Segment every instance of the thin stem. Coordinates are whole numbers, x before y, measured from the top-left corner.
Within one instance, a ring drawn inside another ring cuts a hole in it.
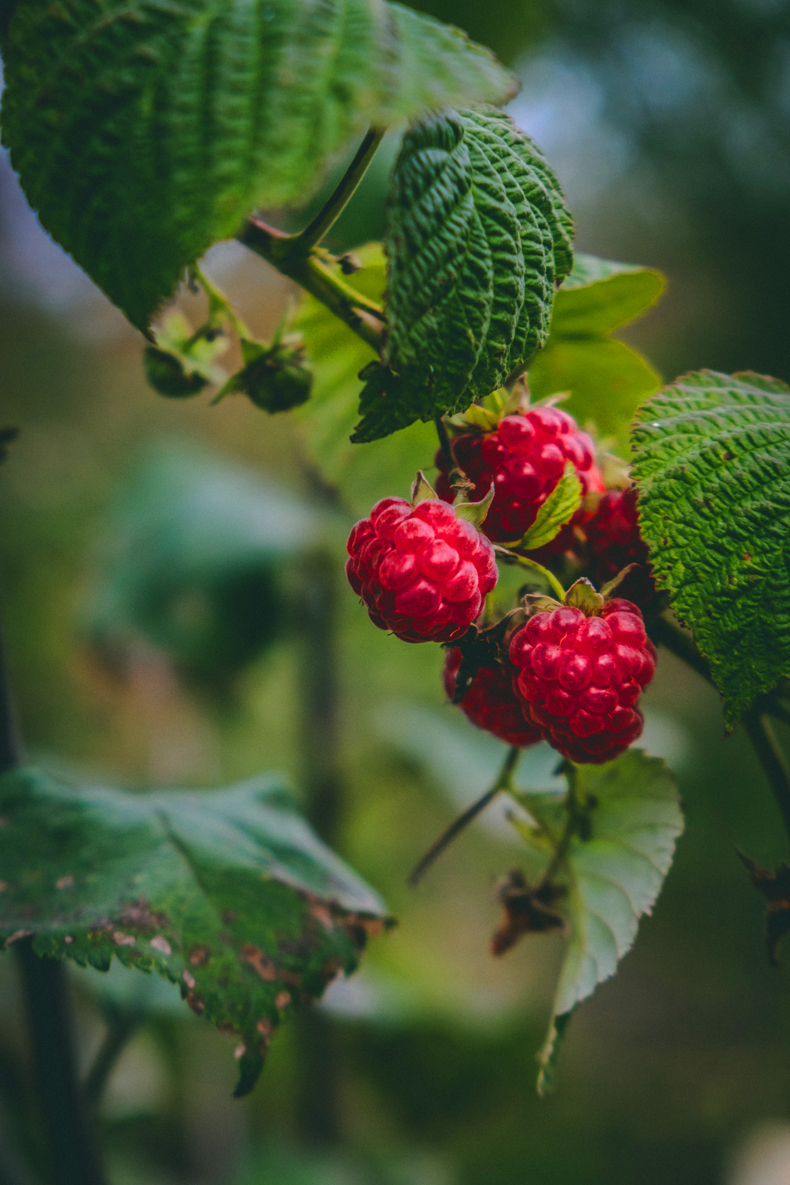
[[[106,1085],[120,1055],[128,1042],[143,1022],[143,1017],[140,1013],[114,1010],[112,1015],[108,1017],[108,1031],[96,1055],[85,1080],[83,1088],[84,1098],[90,1106],[97,1107]]]
[[[499,545],[495,545],[494,549],[499,560],[506,564],[521,567],[542,577],[549,585],[558,601],[564,604],[565,591],[556,577],[546,567],[527,557],[521,556]]]
[[[365,297],[332,273],[315,255],[305,254],[298,240],[300,236],[287,236],[255,218],[249,218],[237,237],[241,242],[270,263],[280,272],[297,283],[322,303],[369,345],[378,350],[382,343],[384,324],[384,313],[379,305]]]
[[[664,646],[699,674],[707,681],[712,683],[710,668],[707,662],[697,649],[692,639],[679,628],[662,615],[648,619],[649,632],[653,641]]]
[[[305,247],[311,247],[319,243],[339,217],[358,187],[372,159],[384,136],[386,129],[371,127],[366,135],[345,174],[318,214],[298,236],[300,243]]]
[[[436,860],[457,836],[484,810],[499,792],[508,788],[522,750],[515,746],[509,749],[502,767],[493,786],[456,819],[434,843],[418,863],[408,878],[408,884],[414,888]]]
[[[786,831],[790,839],[790,770],[771,726],[763,714],[753,710],[744,715],[743,724],[769,782],[773,794],[782,816]]]
[[[549,884],[565,859],[571,839],[576,830],[578,805],[577,794],[577,769],[567,760],[564,764],[564,771],[568,780],[568,790],[566,802],[568,816],[563,831],[553,855],[541,879],[541,887]]]
[[[443,416],[437,416],[434,421],[441,450],[448,473],[448,481],[456,494],[461,494],[473,488],[473,484],[459,465],[455,456]]]

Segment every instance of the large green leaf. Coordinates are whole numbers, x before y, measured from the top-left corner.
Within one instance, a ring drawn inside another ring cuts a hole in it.
[[[683,376],[645,404],[633,429],[634,475],[639,487],[640,529],[649,546],[652,570],[660,586],[668,589],[675,612],[693,631],[698,646],[710,663],[712,676],[723,696],[726,721],[731,728],[756,696],[773,688],[780,677],[790,673],[790,388],[782,381],[749,373],[730,376],[708,370]]]
[[[396,493],[405,497],[416,470],[430,468],[437,445],[436,435],[432,424],[417,423],[385,439],[376,440],[362,448],[349,442],[357,418],[360,389],[359,372],[376,358],[375,352],[315,299],[307,295],[301,303],[295,327],[306,342],[314,375],[311,399],[295,412],[311,458],[326,480],[338,488],[344,501],[355,514],[364,515],[378,498]],[[385,260],[380,244],[370,244],[354,252],[365,266],[345,281],[372,300],[382,300],[385,286]]]
[[[251,208],[303,202],[333,155],[369,124],[390,125],[432,109],[467,101],[501,102],[513,92],[513,79],[490,54],[453,29],[385,0],[77,0],[49,5],[27,1],[16,5],[4,42],[3,138],[29,200],[46,228],[142,330],[160,302],[171,294],[184,267],[198,259],[215,240],[233,236]]]
[[[260,777],[222,791],[136,794],[101,787],[77,789],[27,768],[0,778],[0,865],[4,877],[0,903],[0,944],[31,933],[37,954],[71,958],[80,964],[107,970],[114,955],[124,965],[158,973],[178,984],[189,1007],[224,1031],[238,1033],[242,1041],[239,1094],[250,1090],[261,1068],[271,1032],[294,1006],[317,998],[337,972],[354,970],[367,930],[377,930],[386,920],[385,908],[376,894],[316,838],[277,783]]]
[[[675,844],[684,827],[674,777],[662,760],[632,749],[613,761],[600,766],[584,765],[574,767],[574,808],[586,822],[573,831],[553,883],[566,890],[558,905],[567,922],[569,937],[555,997],[548,1040],[542,1055],[540,1089],[550,1088],[558,1042],[576,1005],[591,995],[598,984],[612,976],[635,939],[640,917],[651,911],[673,858]],[[516,826],[528,844],[538,852],[553,854],[559,850],[569,817],[564,797],[556,795],[521,795],[525,807],[540,822],[540,833],[517,821]]]
[[[641,401],[660,387],[660,376],[642,355],[626,344],[608,337],[611,331],[639,317],[660,298],[666,281],[658,270],[612,262],[583,254],[576,254],[573,269],[555,296],[550,332],[545,348],[534,357],[529,369],[529,387],[537,399],[561,392],[570,392],[570,398],[563,406],[582,423],[592,421],[599,434],[612,437],[624,451],[628,446],[628,426]]]
[[[475,397],[485,397],[522,365],[546,339],[556,279],[561,280],[570,270],[572,223],[558,184],[536,144],[504,114],[491,110],[467,110],[426,117],[407,131],[393,174],[385,236],[388,261],[386,359],[400,386],[391,414],[370,426],[371,412],[362,419],[359,440],[400,428],[403,418],[428,420],[441,413],[462,411]]]

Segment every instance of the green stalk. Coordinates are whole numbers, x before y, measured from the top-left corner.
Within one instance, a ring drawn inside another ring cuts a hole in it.
[[[317,245],[334,223],[357,189],[384,134],[384,129],[370,128],[350,166],[316,218],[301,233],[289,235],[254,217],[248,219],[237,236],[239,240],[267,261],[281,273],[294,281],[317,299],[376,351],[382,346],[385,317],[381,306],[360,294],[331,271],[324,260],[332,258],[319,250]]]
[[[786,831],[790,839],[790,773],[785,756],[765,715],[755,710],[751,710],[745,714],[742,722],[770,784],[775,799],[781,813]]]
[[[84,1102],[77,1078],[65,968],[60,961],[39,957],[33,952],[32,939],[26,937],[15,944],[28,1016],[38,1098],[46,1132],[53,1185],[105,1185],[106,1181],[85,1115]],[[22,763],[23,751],[3,656],[0,648],[0,774],[9,772]]]

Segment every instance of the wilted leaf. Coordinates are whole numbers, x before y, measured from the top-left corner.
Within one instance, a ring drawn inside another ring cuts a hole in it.
[[[387,922],[382,901],[314,835],[280,785],[262,776],[220,792],[135,794],[101,787],[76,789],[30,768],[0,777],[0,861],[6,886],[0,897],[0,942],[7,944],[32,933],[34,952],[107,970],[114,955],[124,966],[157,972],[178,985],[189,1007],[224,1031],[237,1033],[244,1043],[237,1094],[250,1090],[262,1065],[272,1031],[294,1006],[315,999],[337,973],[354,969],[367,932],[375,932]]]
[[[157,305],[171,294],[184,267],[196,261],[215,240],[233,236],[252,207],[290,205],[304,201],[330,159],[369,124],[388,126],[444,106],[471,101],[503,102],[514,90],[513,78],[485,51],[451,28],[386,0],[357,0],[317,4],[310,0],[269,0],[263,5],[229,5],[216,0],[100,0],[63,0],[58,5],[18,4],[4,37],[3,137],[28,199],[46,228],[140,329],[145,329]]]
[[[710,664],[712,677],[723,695],[726,722],[731,728],[756,696],[773,688],[781,676],[790,674],[790,590],[787,561],[790,526],[790,387],[778,380],[749,373],[730,376],[708,370],[683,376],[643,406],[633,429],[634,476],[639,488],[640,530],[650,549],[651,570],[660,588],[667,589],[677,616],[693,630],[697,645]]]

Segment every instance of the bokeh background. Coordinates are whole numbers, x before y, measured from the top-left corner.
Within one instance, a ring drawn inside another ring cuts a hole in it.
[[[135,973],[73,973],[81,1064],[87,1072],[109,1031],[128,1030],[129,1039],[110,1071],[98,1116],[113,1185],[741,1185],[790,1183],[790,972],[766,964],[761,907],[734,852],[736,845],[766,864],[785,855],[778,814],[742,735],[726,738],[716,695],[664,653],[647,701],[647,750],[665,756],[678,773],[688,824],[664,892],[617,976],[579,1010],[568,1035],[555,1096],[537,1100],[535,1053],[541,1042],[562,944],[535,936],[498,962],[486,954],[497,913],[493,881],[520,860],[517,841],[495,809],[461,838],[415,892],[404,885],[408,870],[457,810],[484,790],[499,752],[442,701],[438,647],[409,647],[373,629],[342,578],[343,547],[355,502],[316,472],[299,416],[268,417],[242,399],[165,401],[145,386],[141,339],[37,225],[4,158],[0,166],[0,422],[23,430],[0,474],[0,594],[9,659],[28,748],[45,766],[134,788],[223,785],[262,770],[283,770],[322,832],[387,899],[401,926],[372,944],[359,975],[331,989],[323,1007],[280,1030],[254,1096],[234,1103],[232,1044],[190,1015],[173,988]],[[566,188],[583,251],[665,270],[667,296],[626,335],[669,378],[690,368],[751,369],[790,380],[790,6],[783,0],[433,0],[416,6],[462,25],[514,67],[524,82],[511,114],[541,143]],[[0,959],[0,1184],[34,1185],[41,1140],[28,1097],[30,1070],[14,961]],[[240,247],[221,245],[206,265],[261,337],[272,332],[291,296],[288,285]],[[378,237],[392,144],[385,147],[329,244],[339,251]],[[520,775],[532,785],[551,776],[552,760],[538,750]],[[369,472],[355,496],[405,494],[412,474],[403,471],[398,488],[377,489]]]

